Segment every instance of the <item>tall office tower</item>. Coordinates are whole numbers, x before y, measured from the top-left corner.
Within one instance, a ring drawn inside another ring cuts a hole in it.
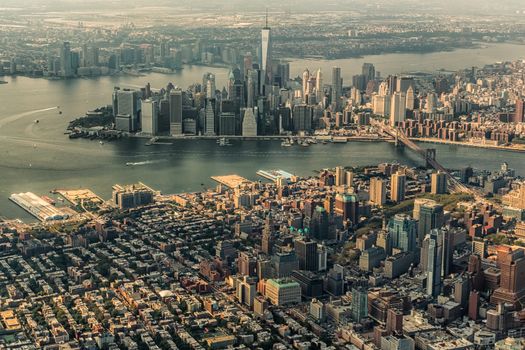
[[[261,30],[261,68],[264,72],[264,76],[263,83],[270,85],[273,83],[272,62],[272,43],[271,30],[268,24],[268,14],[266,14],[266,23],[265,27]]]
[[[494,292],[491,297],[491,304],[506,303],[510,303],[519,310],[521,309],[525,301],[525,254],[523,249],[519,249],[513,250],[513,248],[509,246],[499,246],[497,249],[497,264],[501,272],[500,283],[499,287]]]
[[[257,136],[257,122],[256,117],[255,117],[253,108],[245,108],[244,111],[242,123],[242,136],[247,137],[253,137]]]
[[[221,112],[219,118],[219,135],[224,136],[232,136],[236,134],[236,121],[235,114],[231,112]]]
[[[423,246],[421,255],[421,259],[426,259],[426,266],[424,270],[427,274],[427,295],[436,296],[441,293],[442,281],[442,270],[443,248],[443,241],[442,232],[439,230],[432,230],[425,238],[423,242]]]
[[[327,212],[325,208],[318,205],[313,212],[310,222],[310,233],[312,237],[318,240],[324,240],[328,238],[329,228],[329,217]]]
[[[71,51],[69,42],[64,42],[62,47],[61,50],[60,55],[61,73],[62,77],[68,78],[73,76],[73,68]]]
[[[386,202],[386,183],[382,179],[373,177],[370,181],[370,200],[374,205],[382,207]]]
[[[416,221],[409,216],[404,214],[396,214],[389,222],[388,227],[388,231],[392,238],[392,247],[408,252],[415,252],[417,248],[416,239],[417,241],[416,235],[417,229],[416,225]]]
[[[431,193],[434,194],[445,194],[447,191],[447,181],[446,174],[442,172],[439,171],[434,173],[431,176]]]
[[[354,322],[359,323],[368,316],[368,297],[367,288],[357,287],[352,289],[352,318]]]
[[[390,114],[391,96],[389,95],[373,95],[372,100],[373,113],[378,115],[385,116],[389,116]]]
[[[345,184],[344,169],[343,167],[339,166],[335,168],[335,185],[338,186],[342,186]]]
[[[388,88],[388,93],[389,95],[393,95],[396,91],[397,87],[397,81],[398,77],[396,76],[388,76],[387,80]]]
[[[259,74],[257,70],[251,69],[249,71],[248,69],[247,82],[247,107],[252,109],[255,105],[259,90]]]
[[[302,238],[304,239],[295,240],[294,244],[294,248],[299,262],[299,269],[303,270],[314,271],[318,271],[318,263],[317,242],[312,241],[306,238]]]
[[[216,84],[216,79],[214,74],[210,73],[206,73],[203,77],[203,87],[206,91],[206,97],[209,99],[215,98]]]
[[[182,90],[174,89],[169,94],[170,118],[170,135],[182,135]]]
[[[332,94],[331,98],[333,107],[334,106],[334,111],[339,111],[341,108],[342,86],[341,68],[339,67],[333,67],[332,70]]]
[[[443,278],[446,278],[451,272],[453,266],[453,262],[454,242],[453,231],[448,228],[441,228],[440,230],[442,234],[443,242],[443,254],[441,270],[441,274]]]
[[[212,102],[211,100],[207,100],[206,102],[205,113],[205,129],[204,134],[207,136],[214,136],[215,134],[215,114]]]
[[[426,100],[425,112],[428,113],[433,113],[436,111],[437,107],[437,95],[434,93],[428,93]]]
[[[401,202],[405,200],[405,193],[406,177],[407,176],[402,173],[398,171],[399,172],[397,172],[391,176],[391,183],[390,196],[392,201],[397,203]]]
[[[365,80],[365,85],[367,85],[369,81],[375,80],[375,76],[376,74],[374,65],[370,63],[363,63],[362,68],[362,75],[364,76]]]
[[[415,94],[414,90],[411,85],[407,90],[406,95],[406,102],[405,107],[406,109],[411,111],[414,110],[415,106]]]
[[[351,221],[353,225],[357,225],[359,218],[359,201],[357,196],[353,194],[337,194],[335,200],[335,210],[334,208],[335,213],[342,216],[344,221],[349,220]]]
[[[117,99],[115,120],[116,128],[117,130],[131,132],[136,131],[139,125],[140,111],[141,105],[140,101],[139,92],[131,90],[125,89],[123,90],[116,90],[116,99]]]
[[[407,93],[407,92],[409,88],[414,86],[414,78],[412,77],[401,77],[397,79],[397,83],[396,90],[398,92]]]
[[[520,123],[525,122],[525,102],[523,98],[521,98],[516,101],[515,113],[513,122],[516,123]]]
[[[444,213],[443,206],[433,201],[429,201],[421,205],[419,209],[418,234],[418,241],[419,247],[421,247],[423,240],[426,236],[433,229],[438,229],[442,227],[444,223]]]
[[[321,102],[323,100],[324,94],[323,81],[322,72],[320,68],[317,70],[316,77],[316,100],[317,102]]]
[[[153,100],[148,99],[142,101],[141,112],[141,117],[142,115],[141,122],[142,132],[153,136],[157,135],[158,131],[159,111],[158,102]]]
[[[293,111],[292,118],[293,128],[295,132],[304,131],[310,131],[312,128],[313,113],[313,109],[309,106],[305,104],[298,104],[293,106]]]
[[[303,102],[306,103],[307,103],[307,95],[309,94],[308,87],[308,83],[310,79],[310,73],[308,69],[306,69],[303,71],[302,78],[302,92]]]
[[[405,120],[406,116],[406,109],[405,111],[406,103],[406,97],[404,93],[396,92],[391,96],[390,113],[390,126],[395,127]]]
[[[244,56],[243,61],[244,75],[246,81],[248,76],[248,71],[253,68],[253,60],[251,52],[249,52]]]

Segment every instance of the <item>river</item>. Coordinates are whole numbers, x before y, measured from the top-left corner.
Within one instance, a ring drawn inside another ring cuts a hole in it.
[[[89,188],[108,199],[114,183],[126,184],[141,181],[165,193],[173,193],[198,190],[205,186],[214,185],[209,176],[236,173],[251,179],[257,179],[255,172],[259,169],[282,169],[301,175],[307,175],[318,169],[340,165],[356,166],[395,161],[417,166],[421,162],[410,152],[387,143],[375,142],[354,142],[345,144],[315,145],[308,147],[281,147],[279,142],[259,141],[232,141],[232,147],[218,147],[214,141],[200,140],[175,141],[172,145],[145,146],[145,140],[131,139],[103,144],[86,140],[70,140],[63,133],[70,119],[98,106],[110,103],[114,85],[137,87],[149,82],[155,88],[163,87],[170,81],[182,87],[201,81],[205,72],[217,73],[217,86],[221,88],[229,75],[226,69],[192,66],[172,75],[151,73],[142,77],[125,76],[53,81],[21,77],[5,78],[8,84],[0,85],[0,215],[11,218],[16,217],[29,221],[32,217],[7,199],[13,193],[29,191],[42,195],[55,188]],[[381,63],[385,56],[370,56],[359,60],[375,63],[379,71],[393,73],[398,62],[417,62],[423,71],[422,55],[430,63],[440,58],[440,68],[455,69],[460,61],[488,63],[499,60],[510,59],[520,50],[525,57],[525,46],[502,44],[499,56],[495,58],[492,47],[482,62],[483,51],[472,50],[420,55],[392,54],[386,63]],[[525,176],[525,154],[443,145],[435,145],[438,151],[438,158],[443,164],[452,168],[459,168],[469,164],[478,168],[497,169],[504,160],[521,174]],[[342,66],[343,76],[357,74],[361,65],[354,58],[340,62],[329,62],[325,64]],[[292,62],[292,67],[300,67],[305,61]],[[429,63],[426,70],[434,69],[434,65]],[[132,166],[125,166],[129,162],[139,164]],[[57,105],[63,113],[59,115]]]

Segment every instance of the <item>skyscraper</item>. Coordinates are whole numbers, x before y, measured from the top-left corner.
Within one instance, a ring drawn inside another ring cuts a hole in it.
[[[313,109],[305,104],[297,104],[299,105],[294,105],[293,109],[292,120],[294,131],[298,132],[299,131],[309,131],[312,129]]]
[[[379,178],[372,178],[370,181],[370,199],[371,203],[377,206],[383,206],[386,202],[386,182]]]
[[[497,249],[497,264],[501,271],[500,283],[499,288],[495,290],[491,297],[491,303],[495,304],[500,303],[509,303],[515,306],[522,306],[525,301],[525,253],[523,249],[514,249],[509,246],[499,246]]]
[[[391,194],[391,200],[394,202],[401,202],[405,200],[405,191],[406,179],[406,175],[405,175],[398,171],[399,172],[397,172],[391,176],[391,190],[390,188]]]
[[[211,136],[215,135],[215,114],[212,102],[211,100],[207,100],[206,102],[205,113],[205,127],[204,134],[207,136]]]
[[[442,270],[443,248],[443,233],[439,230],[432,230],[431,233],[426,236],[423,243],[423,247],[424,252],[422,252],[421,256],[426,258],[427,286],[427,295],[436,296],[441,293],[442,281]]]
[[[434,194],[445,194],[447,191],[447,181],[446,174],[442,172],[439,171],[434,173],[431,176],[431,193]]]
[[[396,92],[391,96],[390,113],[390,124],[393,128],[405,120],[406,114],[406,97],[405,93]]]
[[[318,271],[318,262],[317,243],[306,238],[302,239],[295,240],[294,245],[297,257],[299,261],[299,269],[303,270],[314,271]]]
[[[429,200],[419,206],[418,215],[419,220],[418,225],[418,245],[421,247],[423,240],[427,234],[429,234],[432,229],[438,229],[442,227],[444,223],[444,215],[443,206],[439,204],[434,201]]]
[[[366,288],[357,287],[352,290],[352,318],[354,322],[359,323],[363,319],[368,316],[368,296]]]
[[[121,131],[132,132],[137,130],[139,123],[141,104],[138,91],[129,90],[128,88],[123,90],[115,90],[114,95],[116,97],[116,101],[114,101],[114,108],[116,129]]]
[[[317,71],[316,76],[316,100],[317,102],[321,102],[322,101],[324,96],[323,83],[323,79],[321,70],[320,67]]]
[[[141,122],[142,132],[150,135],[155,136],[158,132],[158,119],[159,113],[158,102],[153,100],[143,100],[141,108],[141,117],[142,115]]]
[[[339,111],[341,107],[342,86],[341,69],[340,67],[333,67],[332,70],[332,94],[331,98],[333,107],[334,106],[334,111]]]
[[[359,201],[356,195],[352,194],[337,194],[335,200],[335,213],[341,215],[345,221],[350,220],[354,226],[358,224],[359,218]]]
[[[272,69],[272,45],[271,30],[268,24],[268,12],[266,15],[266,23],[265,27],[261,30],[261,68],[264,72],[264,82],[271,85],[273,76]]]
[[[525,122],[525,102],[523,98],[521,98],[516,101],[515,113],[513,122],[516,123],[520,123]]]
[[[61,72],[62,77],[67,78],[72,77],[73,75],[72,55],[71,54],[70,43],[68,42],[64,42],[60,52],[60,56]]]
[[[405,108],[410,111],[414,110],[415,106],[415,95],[414,90],[412,86],[410,86],[407,91],[406,94],[406,101]]]
[[[343,167],[339,166],[335,168],[335,185],[337,186],[341,186],[345,184],[344,169]]]
[[[365,85],[369,83],[367,82],[374,80],[375,78],[375,74],[376,74],[374,65],[371,63],[363,63],[362,68],[362,75],[364,76],[365,80]]]
[[[254,114],[253,108],[245,108],[242,123],[242,136],[247,137],[252,137],[257,136],[257,123],[256,118]]]
[[[415,220],[413,220],[410,216],[403,214],[396,214],[389,222],[388,226],[388,230],[391,235],[392,239],[392,247],[408,252],[415,252],[417,247],[416,244],[416,233],[417,229]]]
[[[170,135],[182,135],[182,90],[177,89],[171,91],[169,95],[170,117]]]

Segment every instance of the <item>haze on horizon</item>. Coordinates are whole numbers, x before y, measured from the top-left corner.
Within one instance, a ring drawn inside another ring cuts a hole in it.
[[[402,14],[408,11],[418,11],[419,13],[432,12],[454,15],[493,15],[497,13],[512,15],[519,14],[525,16],[525,3],[521,0],[405,0],[329,0],[322,3],[316,0],[292,0],[285,2],[278,0],[209,0],[205,2],[197,2],[189,0],[161,0],[145,5],[143,1],[135,0],[115,0],[111,1],[99,0],[0,0],[0,8],[9,9],[13,8],[32,11],[58,11],[56,12],[101,10],[116,11],[140,7],[166,7],[180,10],[185,12],[198,11],[229,11],[236,13],[264,11],[266,7],[273,11],[306,12],[333,11],[360,11],[382,15],[391,15]]]

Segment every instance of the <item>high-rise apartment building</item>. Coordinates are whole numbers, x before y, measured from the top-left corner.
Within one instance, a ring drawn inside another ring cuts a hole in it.
[[[391,176],[391,181],[390,196],[392,201],[397,203],[401,202],[405,200],[406,175],[398,171]]]
[[[370,180],[370,202],[375,205],[378,206],[383,206],[386,202],[386,193],[387,191],[386,186],[386,182],[379,178],[375,178],[375,177]]]
[[[445,173],[439,171],[434,173],[431,176],[431,193],[434,194],[445,194],[447,191],[447,178]]]

